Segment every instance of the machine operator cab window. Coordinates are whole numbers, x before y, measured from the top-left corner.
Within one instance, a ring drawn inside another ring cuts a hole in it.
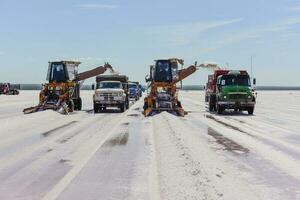
[[[67,71],[65,64],[61,63],[51,63],[50,62],[48,71],[47,80],[50,82],[59,82],[57,83],[65,82],[69,79]]]
[[[156,61],[156,64],[154,68],[154,80],[157,82],[172,82],[172,66],[170,61],[168,60],[160,60]]]

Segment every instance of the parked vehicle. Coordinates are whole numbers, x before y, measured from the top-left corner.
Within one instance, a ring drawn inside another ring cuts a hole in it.
[[[0,96],[1,94],[8,95],[18,95],[19,93],[19,91],[17,89],[13,88],[11,84],[9,83],[0,83]]]
[[[105,110],[109,107],[115,107],[119,108],[121,112],[123,112],[127,109],[129,108],[129,104],[128,83],[128,77],[123,75],[101,75],[96,77],[96,87],[95,92],[93,96],[94,106],[94,112],[96,113],[101,112]]]
[[[233,109],[236,111],[248,111],[249,114],[253,114],[256,101],[256,97],[253,88],[251,87],[251,83],[249,75],[246,70],[237,70],[239,71],[231,70],[216,70],[213,74],[208,76],[208,80],[206,88],[205,100],[209,106],[209,111],[217,111],[218,114],[222,114],[224,110],[229,109]]]

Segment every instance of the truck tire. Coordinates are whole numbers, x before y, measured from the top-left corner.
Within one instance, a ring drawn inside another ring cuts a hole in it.
[[[126,104],[125,107],[127,109],[129,109],[129,100],[127,100],[125,104]]]
[[[222,114],[224,112],[224,108],[222,106],[218,105],[217,106],[217,112],[218,114]]]
[[[99,111],[99,106],[98,108],[97,103],[96,105],[94,101],[93,109],[94,107],[94,113],[98,113]]]
[[[124,103],[120,105],[120,111],[123,113],[125,111],[126,107],[126,103],[124,101]]]
[[[253,115],[254,111],[254,107],[249,108],[247,110],[249,115]]]
[[[208,97],[209,107],[209,111],[212,111],[210,112],[215,111],[217,110],[216,107],[216,97],[212,95],[210,95],[209,99]]]

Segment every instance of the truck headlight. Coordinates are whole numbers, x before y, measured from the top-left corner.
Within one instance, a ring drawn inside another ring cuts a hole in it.
[[[226,97],[228,96],[223,96],[224,99],[228,98]]]
[[[251,97],[249,94],[248,99],[252,98],[252,95]]]

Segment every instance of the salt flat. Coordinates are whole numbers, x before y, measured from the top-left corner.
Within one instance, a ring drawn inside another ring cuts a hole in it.
[[[208,112],[204,99],[204,91],[180,91],[180,97],[183,106],[188,113],[187,117],[178,117],[165,113],[145,118],[142,114],[143,99],[131,105],[130,109],[124,113],[113,112],[94,114],[92,110],[92,91],[82,91],[83,109],[67,116],[51,111],[47,111],[26,115],[21,112],[23,108],[37,104],[39,91],[21,91],[19,96],[0,96],[0,199],[90,199],[173,199],[214,199],[273,200],[280,199],[291,200],[300,199],[300,91],[258,91],[257,105],[253,116],[243,113],[226,112],[223,116]]]

